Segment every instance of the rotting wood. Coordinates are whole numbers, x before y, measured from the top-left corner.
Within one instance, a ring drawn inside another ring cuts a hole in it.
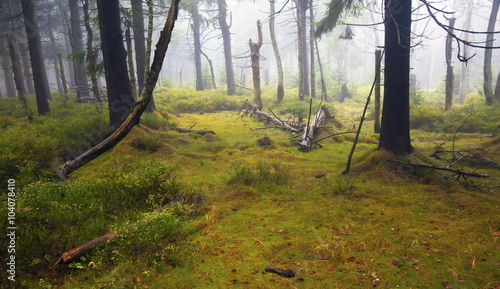
[[[290,269],[282,269],[271,267],[267,267],[266,266],[265,271],[269,273],[273,273],[283,277],[290,278],[296,277],[295,276],[295,272]]]
[[[201,130],[191,129],[175,128],[174,130],[180,133],[197,133],[203,135],[210,134],[214,134],[215,136],[215,132],[210,130]]]
[[[94,239],[80,246],[63,253],[55,264],[55,265],[66,264],[78,258],[94,248],[98,245],[103,243],[114,239],[121,234],[126,233],[133,230],[136,226],[140,224],[141,226],[146,225],[149,218],[164,211],[172,205],[186,198],[186,194],[182,193],[175,198],[169,203],[153,212],[149,213],[146,217],[124,228],[114,232],[109,233]]]
[[[64,181],[69,174],[108,150],[113,147],[122,140],[139,121],[142,114],[146,109],[151,99],[153,91],[156,85],[168,46],[172,35],[172,31],[178,14],[178,5],[180,0],[172,0],[167,19],[158,41],[152,65],[147,78],[145,86],[141,94],[143,99],[137,102],[126,119],[110,136],[100,143],[76,158],[64,164],[61,170],[56,169],[56,173],[59,178]]]
[[[299,143],[299,150],[305,152],[309,151],[312,147],[311,144],[314,143],[320,146],[321,147],[314,138],[314,133],[322,123],[325,117],[325,112],[324,114],[323,108],[320,108],[315,115],[313,119],[309,122],[309,119],[306,127],[305,127],[303,136],[300,142]],[[311,100],[310,107],[312,106],[312,98]],[[311,115],[311,110],[310,113]]]
[[[457,179],[459,179],[461,175],[465,180],[465,176],[468,176],[482,178],[489,177],[489,175],[485,174],[480,174],[478,173],[465,171],[446,167],[424,164],[408,162],[393,160],[386,160],[386,161],[400,164],[413,166],[427,168],[431,168],[431,169],[447,171],[452,172],[457,174]]]

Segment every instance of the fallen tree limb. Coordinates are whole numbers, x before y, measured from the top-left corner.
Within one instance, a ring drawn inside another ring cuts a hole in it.
[[[151,99],[152,93],[156,85],[158,78],[170,40],[172,35],[172,31],[178,14],[178,4],[180,0],[172,0],[168,16],[163,29],[161,32],[160,37],[156,46],[155,56],[148,75],[145,86],[142,92],[142,100],[137,102],[124,122],[106,139],[81,155],[63,165],[61,170],[56,169],[56,173],[61,180],[65,181],[69,174],[108,150],[113,147],[122,140],[139,121],[142,114],[146,109]]]
[[[215,135],[215,132],[214,132],[210,130],[201,130],[191,129],[175,128],[174,130],[180,133],[197,133],[203,135],[210,134],[210,133]]]
[[[408,162],[393,160],[387,160],[385,161],[401,164],[419,167],[435,169],[436,170],[440,170],[452,172],[457,174],[458,175],[457,179],[461,176],[465,178],[465,176],[477,177],[480,178],[489,177],[489,175],[476,173],[475,172],[461,171],[463,170],[454,169],[446,167],[423,164]]]
[[[114,232],[109,233],[94,239],[80,246],[63,253],[55,264],[55,265],[64,264],[68,263],[78,258],[94,248],[98,245],[103,243],[114,239],[121,234],[131,231],[139,224],[142,226],[147,225],[147,220],[156,214],[158,214],[162,212],[173,204],[177,203],[181,200],[185,198],[184,192],[172,200],[171,202],[155,211],[147,214],[146,217],[124,228]]]
[[[267,272],[276,274],[280,276],[288,278],[292,278],[295,277],[295,272],[290,269],[282,269],[271,267],[266,267],[265,270]]]

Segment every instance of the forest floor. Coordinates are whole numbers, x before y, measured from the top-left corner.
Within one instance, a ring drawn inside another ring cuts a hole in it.
[[[181,192],[186,191],[193,211],[180,232],[160,236],[162,240],[153,246],[134,247],[134,241],[111,241],[69,265],[54,266],[54,262],[62,252],[46,249],[34,266],[37,272],[24,270],[18,273],[20,287],[63,288],[350,288],[500,288],[500,175],[497,168],[482,167],[476,172],[488,174],[490,178],[457,180],[455,175],[445,172],[396,164],[386,161],[396,159],[393,155],[377,150],[377,136],[369,133],[374,122],[365,122],[366,128],[356,149],[353,166],[349,174],[342,175],[354,136],[321,140],[322,147],[303,154],[290,140],[290,133],[279,130],[261,130],[263,123],[247,117],[236,120],[236,111],[198,114],[179,114],[174,117],[177,127],[214,130],[215,135],[182,134],[165,128],[152,129],[143,125],[138,126],[117,146],[71,175],[72,180],[102,179],[105,183],[114,181],[106,178],[109,168],[124,166],[134,160],[166,162],[175,166],[175,177]],[[439,145],[448,150],[484,149],[480,157],[500,163],[500,138],[478,133],[450,134],[412,130],[412,143],[416,151],[405,160],[446,166],[447,162],[428,158]],[[288,278],[265,272],[266,267],[294,270],[296,276]],[[78,237],[67,249],[91,241],[91,234]],[[117,227],[110,225],[95,231],[94,238]],[[459,168],[469,171],[477,170],[478,166],[468,163]],[[154,234],[162,226],[144,230],[140,234]],[[325,136],[337,130],[331,127],[322,130],[320,136]],[[80,200],[90,207],[98,204],[99,200]],[[258,140],[268,137],[272,142],[259,145]],[[75,205],[82,217],[86,215],[85,209]],[[345,129],[352,121],[342,120]],[[88,221],[81,226],[93,226]],[[56,237],[63,242],[65,236]]]

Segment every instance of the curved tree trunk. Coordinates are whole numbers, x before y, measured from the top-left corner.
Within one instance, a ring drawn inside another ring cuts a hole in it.
[[[485,51],[483,71],[484,77],[484,85],[483,83],[485,97],[487,104],[491,105],[494,101],[494,97],[492,87],[492,70],[491,65],[492,53],[493,49],[489,48],[486,48]],[[488,33],[486,39],[486,44],[485,42],[486,47],[491,47],[493,46],[495,25],[500,4],[500,0],[493,0],[493,3],[488,26],[487,31]]]
[[[21,0],[23,8],[24,23],[30,23],[30,25],[25,25],[26,33],[28,36],[28,42],[30,54],[31,65],[32,67],[38,111],[39,115],[42,115],[50,112],[48,101],[50,97],[50,91],[47,78],[44,61],[40,35],[33,1],[29,0]]]
[[[108,96],[110,124],[114,126],[120,125],[127,117],[134,106],[134,100],[130,85],[127,67],[126,58],[127,56],[123,44],[122,32],[120,26],[120,13],[118,0],[98,0],[97,2],[100,32],[101,38],[101,43]]]
[[[217,0],[217,4],[219,8],[219,23],[222,35],[223,41],[225,62],[226,74],[227,94],[232,95],[236,94],[236,86],[234,76],[234,71],[232,59],[231,38],[230,31],[230,27],[227,23],[226,19],[227,15],[227,5],[225,0]]]
[[[410,153],[412,149],[410,139],[409,106],[410,45],[411,31],[411,0],[400,0],[396,10],[391,4],[391,0],[385,0],[385,60],[384,95],[381,127],[379,148],[391,151],[398,155],[405,155]]]
[[[278,73],[277,97],[277,100],[281,102],[284,97],[284,86],[283,67],[281,57],[279,51],[277,42],[275,34],[275,19],[276,15],[275,8],[275,0],[270,0],[270,18],[269,22],[270,30],[270,35],[272,43],[273,49],[275,55]]]

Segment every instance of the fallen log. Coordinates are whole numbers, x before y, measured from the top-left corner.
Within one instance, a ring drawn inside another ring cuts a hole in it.
[[[265,270],[267,272],[276,274],[280,276],[288,278],[292,278],[295,277],[295,272],[290,269],[282,269],[271,267],[266,267]]]
[[[103,243],[114,239],[121,234],[126,233],[133,230],[139,224],[142,226],[147,225],[147,221],[155,214],[159,214],[172,205],[184,199],[186,194],[182,193],[175,198],[168,204],[158,209],[154,212],[147,214],[146,217],[124,228],[114,232],[109,233],[94,239],[80,246],[63,253],[55,264],[56,265],[62,264],[66,264],[78,258],[94,248],[98,245]]]
[[[210,130],[201,130],[191,129],[175,128],[174,130],[180,133],[197,133],[203,135],[210,134],[210,133],[215,135],[215,132]]]
[[[459,179],[461,175],[465,180],[465,176],[469,176],[481,178],[488,177],[490,176],[486,174],[481,174],[473,172],[464,171],[456,169],[449,168],[447,167],[437,166],[425,164],[416,163],[408,162],[393,160],[387,160],[385,161],[401,164],[419,167],[435,169],[435,170],[439,170],[452,172],[458,174],[457,179]]]
[[[124,122],[106,139],[81,155],[63,165],[60,171],[56,167],[56,174],[64,182],[69,174],[108,150],[113,147],[118,143],[130,132],[133,127],[139,123],[141,115],[146,109],[151,99],[152,94],[157,82],[158,78],[170,40],[172,35],[172,31],[178,14],[178,5],[180,0],[172,0],[167,19],[157,44],[153,62],[151,68],[147,77],[145,86],[141,94],[142,100],[137,102]]]

